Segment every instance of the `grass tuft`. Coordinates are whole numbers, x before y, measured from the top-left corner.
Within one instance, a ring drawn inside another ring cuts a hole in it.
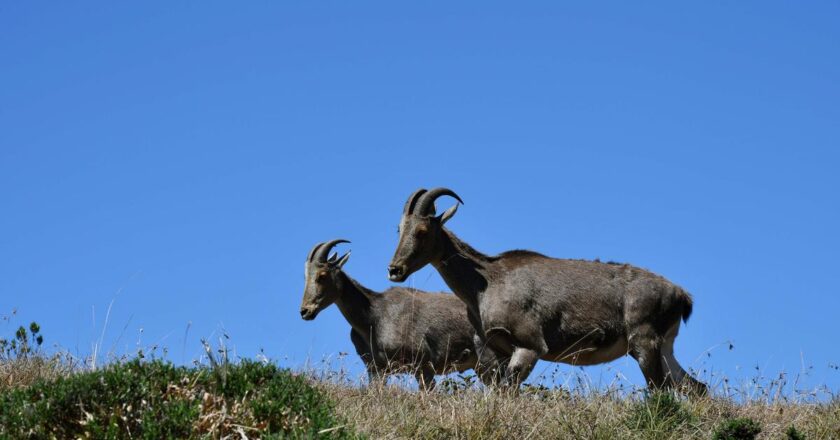
[[[805,440],[806,436],[797,430],[795,426],[791,425],[785,432],[785,437],[786,435],[787,440]]]
[[[631,430],[647,432],[650,439],[670,438],[675,431],[685,430],[694,426],[695,417],[683,404],[675,394],[663,391],[650,393],[645,399],[634,403],[629,409],[627,423]]]
[[[713,438],[715,440],[753,440],[762,430],[759,424],[750,418],[735,418],[723,422],[714,433]]]

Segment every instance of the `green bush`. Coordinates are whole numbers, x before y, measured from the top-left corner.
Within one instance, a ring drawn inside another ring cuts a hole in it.
[[[7,391],[0,395],[0,438],[90,438],[105,439],[144,438],[148,439],[221,437],[241,431],[250,437],[273,438],[308,438],[319,436],[330,438],[348,438],[356,436],[333,414],[333,405],[320,391],[314,388],[303,378],[273,365],[249,361],[221,366],[192,368],[178,367],[164,361],[145,361],[137,359],[129,362],[111,365],[99,371],[78,374],[50,381],[40,381],[31,386]]]
[[[723,422],[714,433],[713,438],[715,440],[752,440],[761,432],[761,428],[758,423],[751,419],[747,418],[735,418]]]

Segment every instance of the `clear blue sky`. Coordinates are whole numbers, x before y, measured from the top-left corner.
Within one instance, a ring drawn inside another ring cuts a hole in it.
[[[616,259],[651,269],[688,289],[696,298],[695,314],[677,341],[677,355],[686,365],[710,367],[732,375],[750,374],[757,365],[769,375],[813,365],[812,382],[840,387],[837,344],[840,157],[840,4],[828,1],[799,5],[789,2],[748,2],[555,4],[339,2],[144,2],[140,4],[3,2],[0,17],[0,314],[18,310],[17,323],[39,320],[48,341],[85,355],[100,336],[108,303],[115,301],[102,345],[119,353],[154,344],[168,347],[173,361],[188,361],[200,355],[199,339],[226,329],[239,355],[253,356],[262,348],[268,356],[290,366],[352,350],[348,326],[334,306],[311,323],[299,320],[304,258],[316,242],[341,237],[354,241],[346,272],[373,289],[387,288],[386,266],[397,242],[396,227],[405,198],[417,187],[450,186],[467,202],[448,226],[486,254],[527,247],[556,257]],[[438,275],[428,268],[411,277],[410,284],[427,290],[446,289]],[[636,365],[628,358],[611,364],[641,385]],[[11,325],[0,323],[0,334],[11,334]],[[712,359],[696,361],[714,346]]]

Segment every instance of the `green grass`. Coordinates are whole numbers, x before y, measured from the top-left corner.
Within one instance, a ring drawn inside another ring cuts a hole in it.
[[[310,438],[318,436],[329,438],[354,438],[353,431],[335,415],[333,405],[323,392],[315,388],[303,377],[270,364],[248,361],[214,367],[177,367],[167,362],[135,360],[110,365],[102,370],[69,375],[7,390],[0,395],[0,438],[80,438],[113,439],[135,438],[152,439],[176,438],[180,439],[217,438],[241,433],[253,438]]]
[[[679,399],[675,394],[664,392],[657,392],[646,396],[644,400],[635,401],[628,409],[627,424],[631,431],[638,432],[645,432],[648,439],[666,439],[671,437],[675,431],[684,428],[692,428],[695,424],[696,418]]]

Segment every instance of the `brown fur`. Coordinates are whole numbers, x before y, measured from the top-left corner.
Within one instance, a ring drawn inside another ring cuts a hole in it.
[[[431,293],[404,287],[393,287],[380,294],[366,288],[343,272],[341,267],[346,257],[330,261],[308,261],[306,265],[306,283],[301,308],[301,317],[306,320],[313,320],[321,310],[335,303],[351,327],[351,339],[359,356],[365,364],[371,381],[380,379],[389,374],[402,373],[413,373],[421,387],[434,388],[434,375],[475,368],[482,380],[492,380],[498,369],[491,352],[475,345],[478,340],[473,326],[469,323],[465,307],[453,294]]]
[[[581,365],[590,365],[610,361],[628,353],[638,361],[649,384],[653,387],[686,385],[703,394],[707,387],[686,374],[673,357],[672,348],[680,319],[687,320],[692,310],[692,298],[683,289],[660,276],[646,270],[626,264],[611,264],[592,261],[550,258],[532,251],[516,250],[493,256],[483,255],[442,226],[456,211],[458,205],[435,217],[433,207],[425,212],[405,210],[400,225],[400,240],[389,268],[392,281],[401,281],[427,264],[432,264],[457,296],[466,304],[480,338],[502,357],[510,358],[507,369],[509,382],[516,385],[526,378],[538,359]],[[424,198],[455,194],[448,190],[436,189],[422,195],[416,205],[427,206],[434,202]]]

